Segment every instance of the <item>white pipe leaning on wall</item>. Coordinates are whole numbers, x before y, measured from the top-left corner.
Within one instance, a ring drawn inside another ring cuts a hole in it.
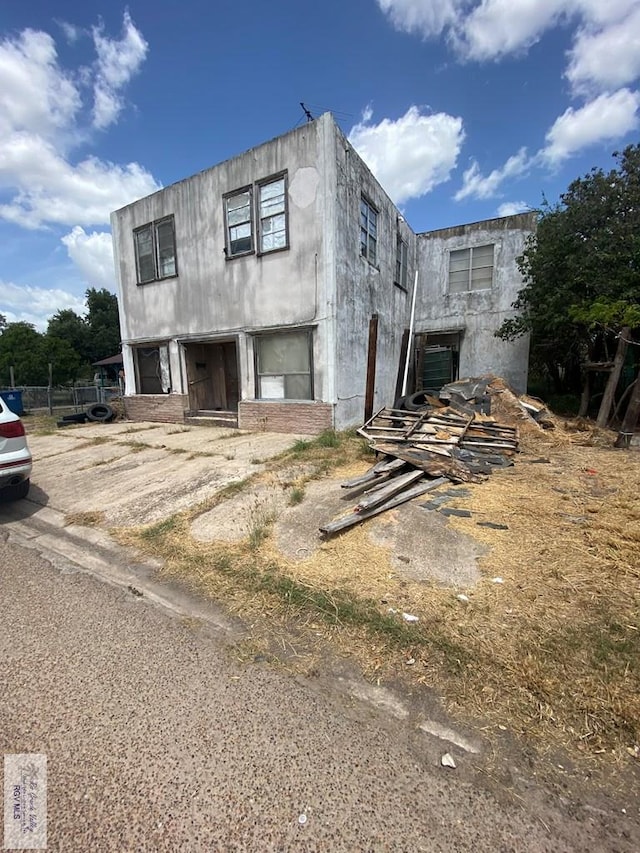
[[[405,361],[404,373],[401,396],[405,396],[407,391],[408,372],[412,349],[412,345],[414,330],[415,311],[418,279],[418,271],[416,270],[415,274],[410,319],[409,336],[407,345],[407,349]]]

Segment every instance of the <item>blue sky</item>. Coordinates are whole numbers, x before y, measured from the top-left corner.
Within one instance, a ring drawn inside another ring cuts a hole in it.
[[[640,4],[637,0],[329,0],[323,3],[189,0],[178,3],[138,0],[127,7],[112,3],[29,0],[0,6],[0,314],[45,328],[48,316],[68,306],[82,314],[86,287],[115,287],[108,222],[110,211],[289,130],[304,120],[299,102],[304,101],[316,116],[328,108],[417,232],[538,207],[544,196],[553,203],[571,180],[595,166],[613,167],[612,151],[639,140]]]

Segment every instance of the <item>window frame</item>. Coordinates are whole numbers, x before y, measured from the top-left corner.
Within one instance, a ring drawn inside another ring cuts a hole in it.
[[[168,394],[172,391],[171,362],[169,344],[166,340],[161,342],[136,345],[132,348],[134,355],[135,385],[137,395],[151,395]],[[143,375],[140,369],[140,356],[143,351],[149,353],[153,350],[157,351],[158,365],[158,371],[157,378],[161,389],[157,391],[143,391]],[[162,366],[163,360],[166,365],[166,380],[165,387],[163,387]],[[164,350],[164,358],[161,354],[161,350]]]
[[[255,223],[254,198],[253,185],[250,184],[234,190],[223,195],[223,208],[225,227],[225,258],[229,260],[250,255],[255,253],[255,238],[256,234]],[[231,245],[230,228],[235,226],[229,226],[228,209],[228,201],[244,193],[249,193],[249,213],[250,237],[251,245],[250,249],[240,252],[231,252]]]
[[[451,250],[450,249],[448,259],[448,268],[447,287],[448,293],[453,295],[488,290],[492,289],[494,282],[495,258],[496,243],[485,243]],[[452,272],[467,272],[467,287],[463,290],[451,290],[451,261],[454,253],[468,252],[469,258],[468,266],[460,270],[455,270]],[[489,283],[480,287],[472,287],[473,271],[481,269],[491,269],[491,278]],[[491,247],[492,251],[491,264],[484,264],[474,267],[473,263],[474,257],[474,251],[487,248]]]
[[[289,236],[289,216],[288,193],[288,171],[283,171],[259,180],[255,182],[256,191],[255,196],[256,246],[256,255],[260,256],[290,249]],[[274,248],[264,249],[263,244],[264,231],[263,226],[264,221],[271,219],[282,214],[278,213],[270,214],[263,217],[261,209],[261,195],[263,188],[283,180],[283,207],[285,240],[285,244]]]
[[[360,256],[373,266],[378,268],[378,254],[377,250],[378,238],[378,220],[380,212],[365,194],[361,194],[359,212],[359,234]],[[374,235],[371,232],[371,214],[375,215],[375,220],[373,224],[375,231]],[[371,246],[370,241],[373,241],[374,246],[372,259],[371,255]],[[363,214],[366,213],[366,218],[363,225]],[[363,242],[363,234],[367,236]]]
[[[133,229],[133,236],[136,273],[136,280],[138,287],[153,282],[178,277],[177,243],[176,239],[175,218],[173,213]],[[158,236],[158,227],[170,222],[173,241],[173,257],[174,271],[165,275],[161,274],[160,242]],[[140,258],[138,236],[148,230],[151,236],[151,243],[153,262],[153,277],[143,279],[141,273]]]
[[[408,244],[398,232],[396,247],[396,258],[394,284],[399,287],[404,291],[408,291]]]
[[[301,403],[313,402],[315,398],[313,349],[314,339],[313,328],[305,327],[304,328],[284,329],[254,334],[253,339],[254,373],[255,381],[255,397],[256,401],[272,402]],[[260,347],[261,341],[269,338],[282,337],[303,333],[307,336],[309,374],[296,371],[282,374],[266,373],[260,373]],[[278,376],[281,375],[285,376],[294,375],[309,375],[309,397],[301,398],[277,397],[261,397],[261,379],[266,376]]]

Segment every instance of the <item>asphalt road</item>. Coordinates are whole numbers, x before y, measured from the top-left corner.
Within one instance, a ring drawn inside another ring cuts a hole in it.
[[[223,636],[176,616],[127,591],[81,573],[59,570],[32,550],[10,544],[0,530],[0,752],[44,752],[48,758],[48,849],[58,851],[465,851],[470,852],[628,850],[623,842],[611,847],[594,832],[594,823],[573,821],[561,809],[548,808],[543,819],[524,808],[499,802],[433,761],[397,723],[369,709],[358,709],[336,692],[321,690],[264,664],[240,664],[229,652]]]

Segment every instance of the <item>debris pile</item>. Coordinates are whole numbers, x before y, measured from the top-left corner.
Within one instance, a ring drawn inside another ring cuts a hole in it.
[[[368,440],[379,459],[365,474],[341,484],[348,491],[344,498],[357,500],[350,513],[334,519],[319,529],[326,535],[331,535],[430,491],[446,483],[481,482],[494,469],[511,465],[519,444],[519,426],[515,423],[499,423],[490,413],[493,394],[502,394],[503,389],[490,389],[491,378],[454,383],[442,389],[439,400],[431,398],[417,411],[386,407],[377,412],[357,432]],[[517,403],[519,412],[528,418],[528,412]]]

